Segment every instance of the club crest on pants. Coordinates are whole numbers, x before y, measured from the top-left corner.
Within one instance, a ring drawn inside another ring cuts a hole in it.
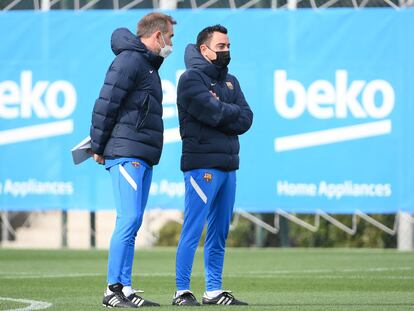
[[[207,182],[211,182],[212,180],[212,176],[214,176],[210,173],[206,172],[203,177],[203,179]]]

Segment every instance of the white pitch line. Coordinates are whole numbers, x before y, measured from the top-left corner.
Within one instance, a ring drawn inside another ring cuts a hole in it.
[[[414,267],[398,267],[394,268],[384,267],[375,267],[377,268],[357,269],[320,269],[316,269],[294,270],[287,270],[265,271],[247,271],[242,274],[258,275],[259,274],[267,274],[265,275],[273,274],[277,275],[282,274],[304,274],[302,273],[308,274],[331,273],[346,273],[375,272],[398,271],[405,271],[414,270]]]
[[[4,310],[7,311],[25,311],[40,310],[48,308],[53,305],[51,303],[33,300],[22,299],[18,299],[6,297],[0,297],[0,300],[10,301],[15,302],[27,304],[29,304],[28,306],[23,308],[12,309]]]
[[[225,273],[224,276],[229,277],[250,277],[255,276],[260,278],[263,277],[273,277],[279,275],[281,276],[286,275],[309,274],[320,274],[327,273],[325,274],[348,273],[371,273],[397,271],[407,271],[414,270],[414,267],[397,267],[393,268],[385,267],[375,267],[377,268],[357,269],[315,269],[293,270],[281,270],[271,271],[259,270],[246,271],[242,273]],[[22,273],[0,273],[0,279],[23,279],[27,278],[31,279],[42,278],[65,278],[88,277],[105,276],[105,273],[90,273],[56,274],[44,274]],[[148,277],[152,277],[156,276],[163,277],[174,277],[175,273],[168,273],[156,272],[154,273],[139,273],[133,274],[133,276]],[[204,273],[193,273],[193,276],[204,276]]]
[[[231,278],[252,278],[252,277],[260,279],[285,278],[303,278],[330,279],[342,278],[347,279],[393,279],[410,280],[414,280],[414,276],[384,276],[376,274],[372,275],[360,275],[352,276],[354,275],[332,274],[315,275],[303,274],[304,275],[282,273],[276,274],[258,274],[254,275],[249,273],[243,274],[235,274],[231,273],[229,274],[224,274],[224,277]],[[163,277],[175,277],[175,274],[171,273],[167,273],[163,274],[142,274],[132,275],[135,277],[152,277],[156,276]],[[29,277],[29,279],[39,279],[52,278],[69,277],[67,276],[39,276],[35,277]],[[27,279],[21,276],[17,277],[7,276],[0,279]],[[203,277],[203,274],[194,274],[193,277]],[[105,273],[100,276],[104,277]],[[68,276],[71,277],[78,277],[76,276]]]
[[[397,280],[414,280],[414,276],[383,276],[379,275],[371,276],[373,275],[368,276],[364,275],[343,275],[331,274],[327,274],[325,275],[307,276],[307,277],[299,275],[281,275],[280,278],[291,279],[301,279],[305,278],[318,279],[348,279],[371,280],[379,280],[377,279],[386,280],[390,280],[388,279]],[[258,276],[258,278],[275,278],[275,276],[269,276],[264,275],[262,276]],[[244,276],[247,277],[251,278],[251,276]]]
[[[6,274],[0,275],[0,279],[26,279],[47,278],[61,278],[82,277],[89,277],[100,276],[104,276],[107,274],[101,273],[87,273],[81,274],[83,273],[67,274],[31,274],[17,273],[15,274],[10,273]]]

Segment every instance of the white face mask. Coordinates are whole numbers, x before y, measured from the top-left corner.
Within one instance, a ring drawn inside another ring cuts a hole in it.
[[[166,58],[171,54],[173,49],[171,45],[167,45],[164,39],[162,33],[161,35],[164,45],[162,48],[160,44],[160,49],[159,56]]]

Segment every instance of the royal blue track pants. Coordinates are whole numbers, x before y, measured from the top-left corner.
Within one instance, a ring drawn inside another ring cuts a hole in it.
[[[146,165],[140,160],[120,163],[109,168],[113,185],[117,216],[115,228],[111,239],[109,252],[108,265],[108,284],[120,283],[125,286],[131,286],[131,276],[134,257],[135,239],[142,222],[144,212],[147,201],[151,183],[152,175],[152,168]]]
[[[222,289],[222,273],[224,261],[225,249],[225,245],[233,212],[235,198],[236,182],[236,171],[226,172],[213,169],[196,169],[184,173],[185,181],[185,202],[184,221],[176,255],[176,286],[177,290],[185,290],[190,289],[190,280],[195,252],[197,248],[205,224],[207,221],[207,229],[204,250],[204,262],[206,277],[206,290],[210,291]]]

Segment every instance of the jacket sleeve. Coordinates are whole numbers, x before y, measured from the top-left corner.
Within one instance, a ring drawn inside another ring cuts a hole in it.
[[[215,98],[210,92],[210,91],[198,73],[192,72],[186,72],[180,77],[177,94],[178,96],[178,102],[188,114],[199,121],[211,127],[218,127],[224,124],[237,120],[240,113],[240,107],[237,105],[229,103],[225,103]]]
[[[104,151],[107,142],[115,125],[118,113],[123,101],[134,85],[135,77],[137,73],[137,65],[131,56],[123,53],[120,53],[114,60],[107,71],[105,79],[98,98],[95,103],[92,114],[92,124],[90,129],[91,145],[92,151],[97,154],[102,155]]]
[[[250,108],[248,104],[240,87],[239,83],[236,78],[234,78],[235,86],[235,91],[237,92],[237,96],[234,104],[240,108],[240,113],[238,118],[236,121],[224,124],[218,129],[222,132],[231,135],[239,135],[243,134],[249,130],[252,124],[253,118],[253,113]]]

